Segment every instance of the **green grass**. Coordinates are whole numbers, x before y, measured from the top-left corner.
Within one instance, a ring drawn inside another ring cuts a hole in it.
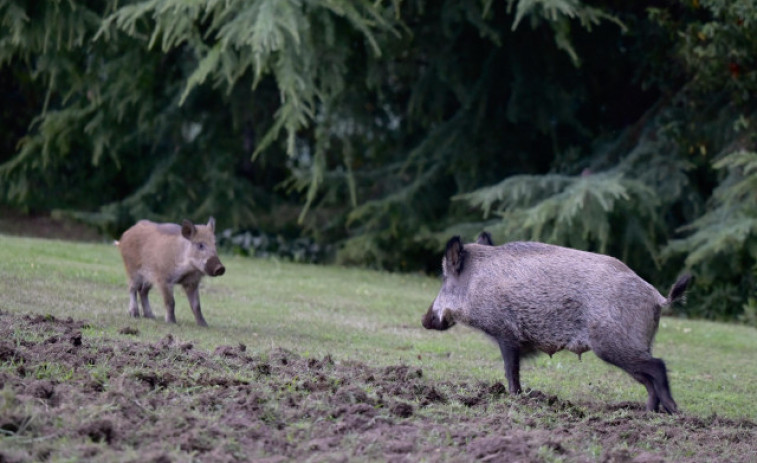
[[[316,266],[221,255],[228,272],[222,277],[204,279],[201,289],[202,307],[210,328],[197,328],[182,290],[176,287],[178,325],[165,324],[160,296],[154,290],[150,296],[157,320],[129,319],[126,277],[117,248],[109,244],[87,244],[0,235],[0,309],[20,313],[37,313],[88,320],[92,325],[87,336],[124,337],[117,332],[127,326],[139,329],[139,339],[155,341],[170,333],[180,342],[190,341],[200,348],[211,350],[220,345],[245,344],[249,352],[264,354],[274,348],[284,348],[305,356],[321,357],[330,354],[337,360],[354,360],[378,366],[402,363],[423,368],[424,375],[436,380],[505,382],[499,351],[484,335],[460,326],[446,332],[432,332],[421,328],[420,319],[439,288],[439,280],[416,274],[396,274],[349,268]],[[653,352],[667,362],[674,396],[685,414],[757,419],[757,331],[745,326],[663,318]],[[646,390],[617,368],[607,365],[588,352],[580,362],[574,354],[560,352],[551,358],[545,355],[523,362],[521,377],[525,389],[533,388],[569,401],[645,402]],[[40,370],[39,375],[56,374]]]

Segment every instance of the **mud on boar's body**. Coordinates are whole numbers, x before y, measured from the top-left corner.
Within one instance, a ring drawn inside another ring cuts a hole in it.
[[[134,317],[140,317],[136,294],[140,297],[144,317],[154,318],[148,298],[148,293],[153,286],[157,287],[163,297],[166,310],[165,321],[171,323],[175,323],[175,302],[173,294],[174,285],[179,284],[184,288],[198,326],[208,326],[201,312],[199,293],[199,283],[204,275],[219,276],[224,274],[225,269],[217,255],[215,243],[215,220],[211,217],[206,225],[196,225],[185,219],[181,225],[166,223],[156,223],[145,220],[140,221],[125,232],[117,243],[120,250],[129,279],[129,291],[130,295],[129,314]]]
[[[668,413],[676,413],[677,406],[671,395],[665,365],[661,359],[652,357],[651,346],[658,327],[662,307],[682,297],[690,280],[690,275],[683,275],[673,286],[667,299],[619,260],[613,257],[535,242],[513,242],[497,247],[491,246],[491,240],[481,239],[475,244],[463,244],[459,237],[453,237],[447,244],[442,264],[444,274],[442,288],[422,320],[423,327],[430,329],[445,330],[459,322],[480,330],[494,339],[499,345],[511,394],[520,393],[519,364],[521,356],[538,351],[551,354],[564,349],[579,354],[591,350],[601,359],[624,370],[646,387],[648,393],[647,410],[657,411],[660,407]]]

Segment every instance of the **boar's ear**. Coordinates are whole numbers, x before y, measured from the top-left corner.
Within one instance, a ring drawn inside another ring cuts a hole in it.
[[[482,231],[479,235],[476,241],[477,245],[478,244],[490,246],[494,246],[493,239],[492,241],[491,234],[485,231]]]
[[[207,226],[214,234],[215,231],[215,219],[211,216],[208,221]]]
[[[450,275],[457,276],[462,272],[464,260],[464,253],[463,244],[459,236],[455,236],[447,242],[443,266],[443,268],[445,275]]]
[[[189,240],[194,236],[196,232],[196,228],[194,224],[188,220],[184,219],[181,225],[181,232],[183,237]]]

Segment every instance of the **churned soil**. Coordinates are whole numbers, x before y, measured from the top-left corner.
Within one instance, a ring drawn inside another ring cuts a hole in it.
[[[75,460],[160,462],[183,461],[414,461],[595,461],[618,462],[704,461],[756,461],[757,425],[751,421],[681,415],[671,417],[643,412],[641,404],[572,403],[536,391],[511,399],[501,383],[436,382],[425,378],[421,369],[404,365],[378,367],[329,357],[311,358],[283,350],[250,354],[244,345],[218,346],[212,353],[168,336],[154,343],[142,341],[137,328],[124,329],[114,338],[105,338],[84,321],[0,312],[0,462]]]

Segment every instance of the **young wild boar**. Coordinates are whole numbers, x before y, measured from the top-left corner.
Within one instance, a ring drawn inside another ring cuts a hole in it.
[[[494,339],[499,345],[511,394],[520,393],[519,364],[521,356],[541,351],[550,355],[564,349],[579,354],[591,350],[601,359],[621,368],[646,387],[648,393],[647,410],[656,411],[660,408],[669,413],[677,412],[677,406],[670,393],[665,365],[661,359],[651,357],[651,347],[659,322],[661,308],[682,297],[690,280],[689,274],[679,278],[666,298],[621,262],[613,257],[535,242],[514,242],[496,247],[480,237],[478,243],[464,245],[457,236],[449,240],[442,263],[444,276],[441,289],[421,322],[426,329],[445,330],[459,322],[480,330]]]
[[[201,278],[206,274],[213,277],[223,275],[225,270],[216,252],[214,230],[216,221],[211,217],[206,225],[196,225],[185,219],[181,225],[166,223],[157,224],[143,219],[124,232],[118,244],[129,279],[129,291],[130,295],[129,314],[133,317],[139,317],[137,298],[137,292],[141,300],[144,317],[154,318],[148,299],[148,293],[153,286],[157,286],[163,297],[166,309],[165,321],[171,323],[175,323],[173,287],[179,283],[184,289],[198,325],[208,326],[201,312],[198,288]]]

